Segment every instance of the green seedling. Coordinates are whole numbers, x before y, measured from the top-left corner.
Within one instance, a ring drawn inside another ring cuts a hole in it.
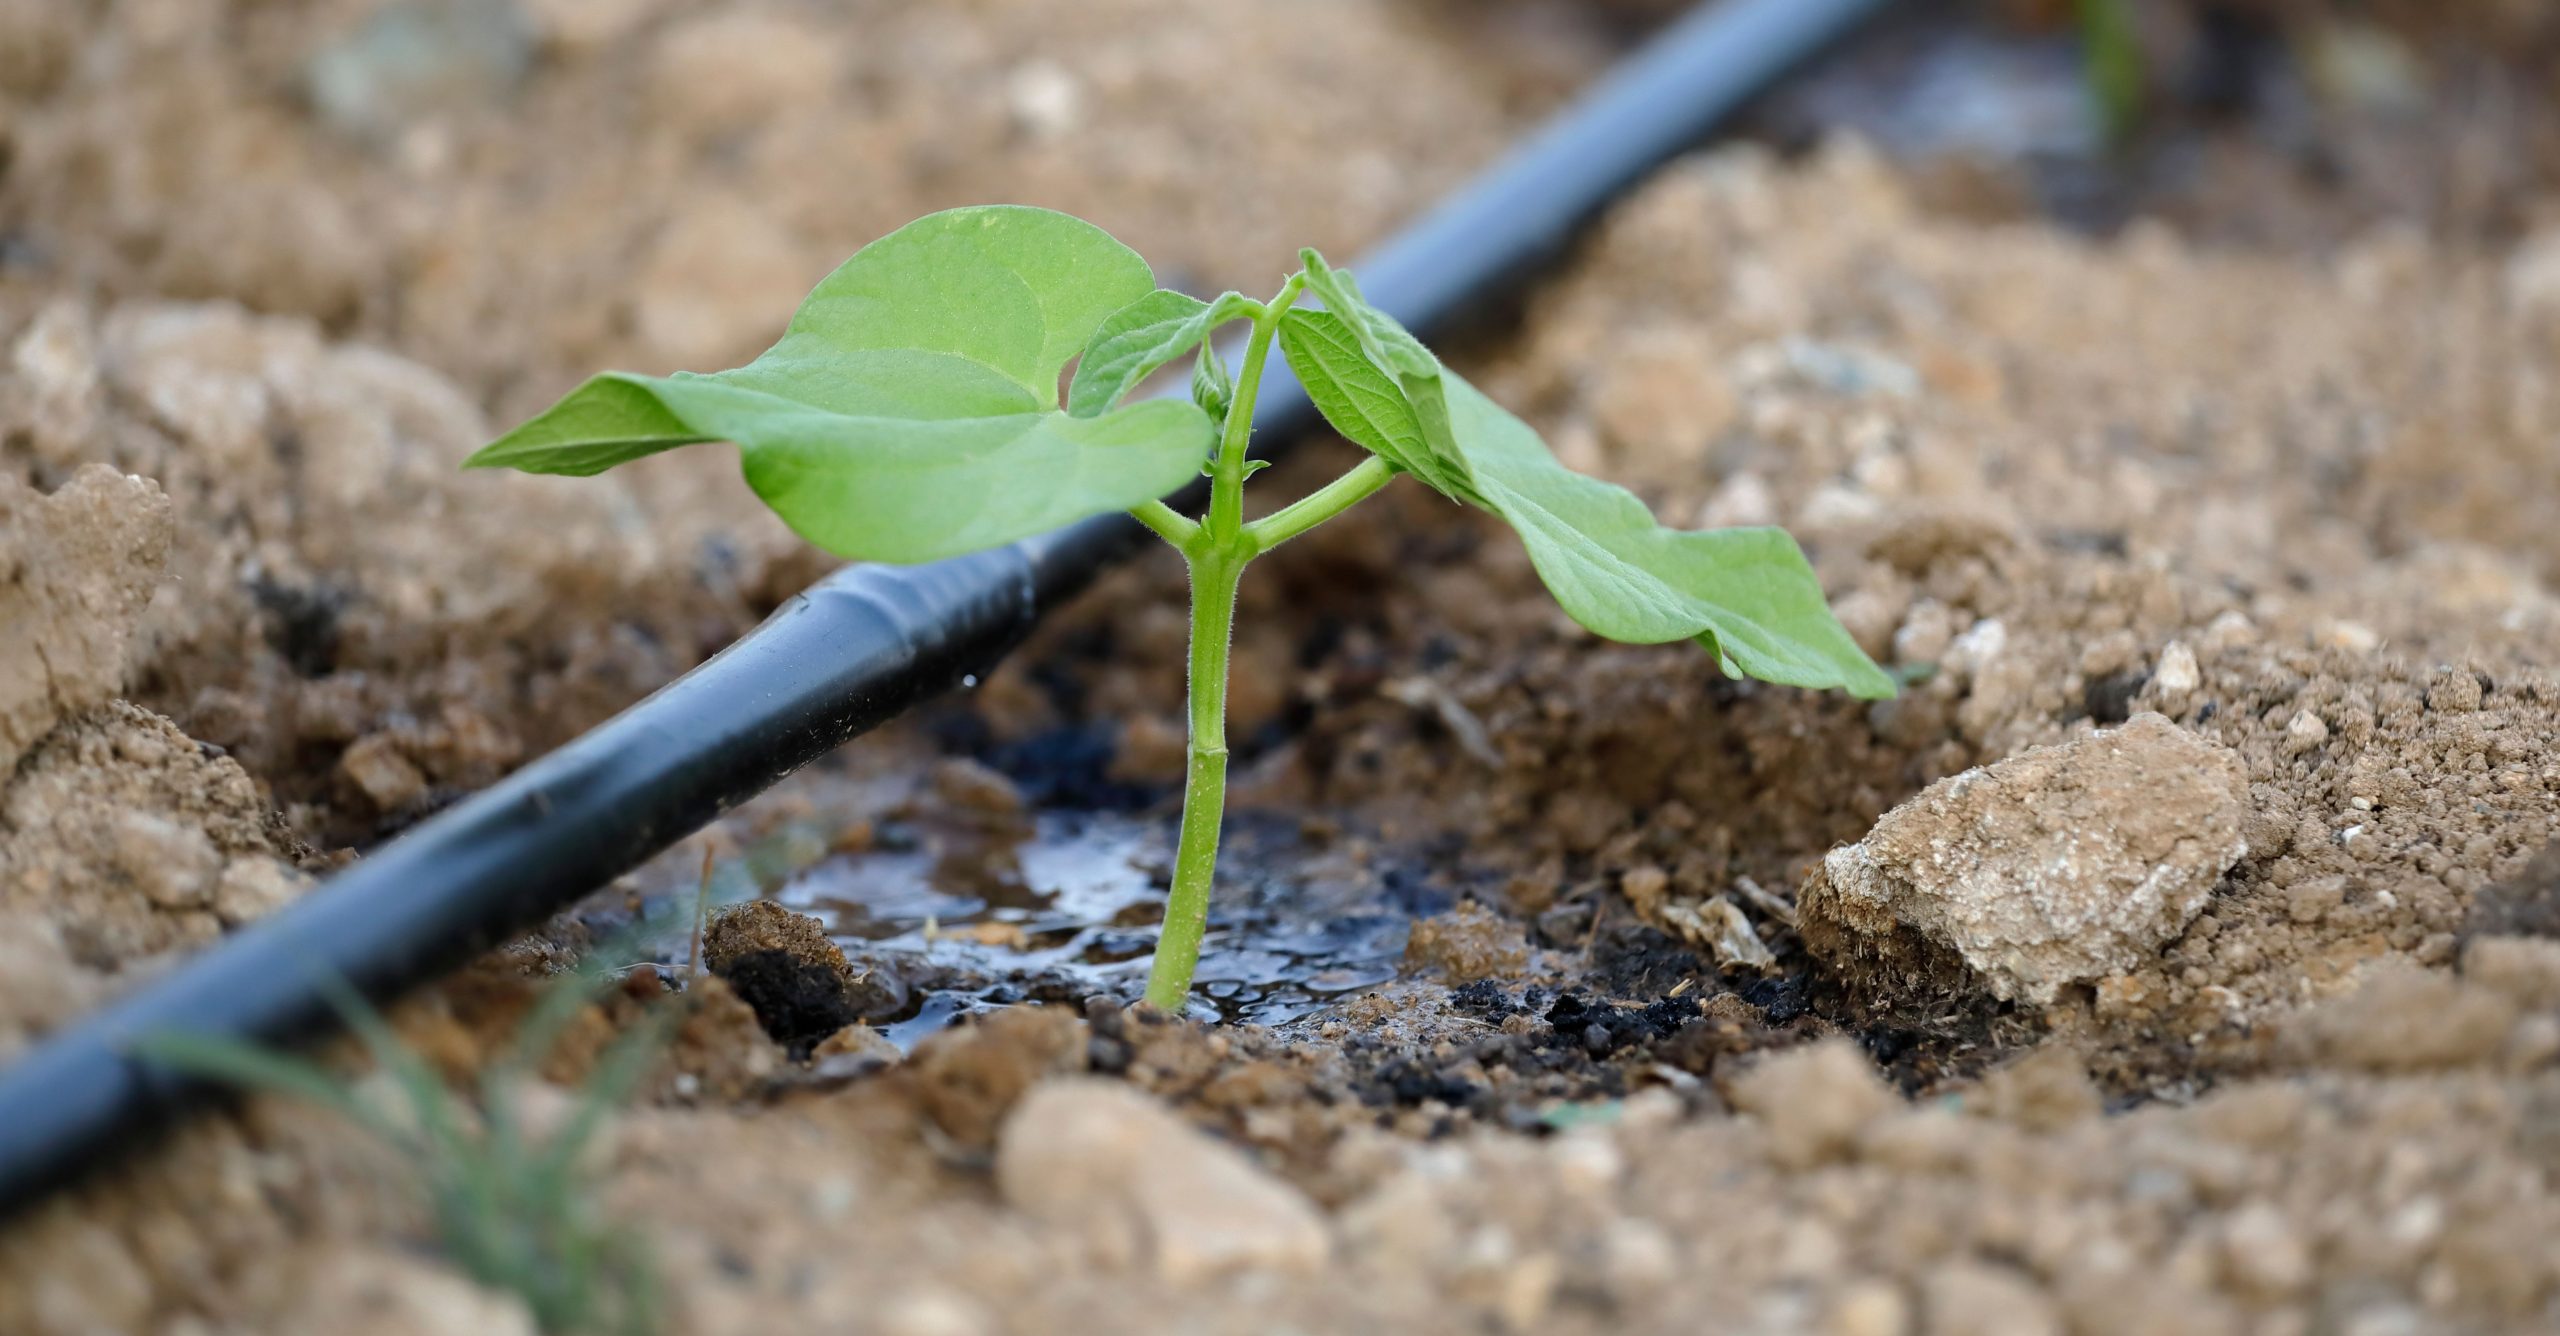
[[[459,1268],[485,1286],[520,1297],[544,1332],[644,1336],[659,1329],[659,1305],[649,1260],[639,1238],[604,1221],[597,1207],[588,1150],[612,1111],[630,1094],[661,1052],[680,1006],[668,1003],[617,1037],[600,1056],[564,1119],[543,1133],[527,1125],[518,1093],[537,1065],[611,976],[609,970],[583,969],[545,988],[502,1056],[480,1074],[476,1101],[451,1089],[342,978],[326,976],[326,995],[398,1098],[394,1108],[310,1059],[231,1038],[175,1032],[150,1034],[134,1043],[136,1056],[211,1080],[306,1101],[335,1112],[389,1144],[419,1179],[438,1245]]]
[[[2143,113],[2145,73],[2143,56],[2129,0],[2075,0],[2084,86],[2109,145],[2122,146],[2138,128]]]
[[[1563,610],[1596,634],[1631,643],[1696,640],[1729,675],[1882,698],[1896,689],[1832,616],[1799,546],[1780,529],[1666,530],[1630,492],[1565,470],[1530,428],[1457,375],[1313,250],[1268,301],[1230,292],[1207,302],[1156,287],[1147,263],[1098,227],[1045,209],[991,205],[931,214],[865,247],[814,289],[773,347],[747,366],[710,375],[601,375],[472,457],[468,465],[583,476],[678,445],[725,440],[739,445],[747,484],[802,537],[844,557],[911,564],[993,547],[1095,515],[1124,509],[1178,550],[1189,565],[1192,592],[1188,765],[1173,881],[1146,1000],[1171,1012],[1184,1007],[1207,916],[1226,783],[1225,696],[1238,581],[1246,565],[1404,476],[1509,522]],[[1371,456],[1320,490],[1250,523],[1242,504],[1256,397],[1275,344],[1330,424]],[[1129,398],[1154,370],[1193,357],[1188,397]],[[1212,482],[1206,513],[1186,517],[1161,500],[1203,472]],[[1230,323],[1248,326],[1240,366],[1231,372],[1214,339]]]

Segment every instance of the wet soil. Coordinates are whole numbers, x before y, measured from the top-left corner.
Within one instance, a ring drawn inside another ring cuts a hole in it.
[[[399,1009],[402,1033],[456,1079],[487,1065],[548,973],[636,910],[721,905],[680,1036],[607,1147],[604,1208],[646,1233],[682,1329],[2044,1332],[2537,1331],[2560,1324],[2560,944],[2553,935],[2560,782],[2560,470],[2549,369],[2560,328],[2538,168],[2408,208],[2269,167],[2267,114],[2155,131],[2224,154],[2227,190],[2140,185],[2117,217],[2048,219],[2039,164],[1830,140],[1795,159],[1738,147],[1677,164],[1627,202],[1464,366],[1579,467],[1627,483],[1667,520],[1785,524],[1804,540],[1851,630],[1910,687],[1879,705],[1726,681],[1694,647],[1601,644],[1557,614],[1506,534],[1408,486],[1256,567],[1238,624],[1228,856],[1191,1014],[1133,1008],[1167,869],[1180,764],[1181,570],[1159,555],[1111,575],[991,677],[791,779],[557,923]],[[0,281],[0,605],[37,633],[0,649],[0,741],[20,749],[0,801],[0,1053],[295,894],[313,875],[687,667],[819,568],[700,463],[669,455],[607,482],[452,477],[462,450],[594,364],[655,369],[745,355],[827,260],[922,208],[998,193],[1087,211],[1191,283],[1244,283],[1306,241],[1349,251],[1455,178],[1645,21],[1647,7],[1327,5],[1323,24],[1237,6],[1216,29],[1134,1],[1047,23],[1014,4],[692,12],[639,0],[544,0],[514,29],[371,26],[357,4],[9,11]],[[525,1331],[526,1316],[437,1261],[395,1162],[319,1112],[253,1099],[0,1228],[0,1331]],[[560,1090],[690,970],[678,940],[571,1030],[541,1079]],[[2069,827],[2031,953],[1951,909]],[[1870,864],[1937,899],[1848,950],[1814,877]],[[443,71],[368,103],[327,71],[424,43]],[[2378,128],[2326,101],[2324,134],[2360,144],[2475,134],[2478,106]],[[1247,59],[1335,93],[1287,123],[1228,71]],[[2426,61],[2500,6],[2371,22]],[[2069,905],[2113,906],[2126,859],[2187,875],[2091,934]],[[1296,495],[1348,461],[1335,444],[1262,475],[1263,504]],[[2169,732],[2202,794],[2108,759]],[[1268,207],[1217,209],[1247,179]]]

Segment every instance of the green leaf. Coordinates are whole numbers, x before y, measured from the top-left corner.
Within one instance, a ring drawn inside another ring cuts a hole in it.
[[[1190,384],[1192,401],[1203,410],[1215,425],[1223,428],[1232,406],[1235,392],[1233,379],[1225,361],[1211,342],[1204,340],[1197,348]]]
[[[1892,697],[1896,683],[1864,654],[1829,610],[1818,582],[1794,539],[1778,528],[1745,528],[1691,532],[1662,528],[1639,499],[1620,487],[1571,472],[1559,463],[1532,429],[1432,358],[1386,314],[1367,305],[1350,278],[1310,254],[1309,286],[1336,311],[1291,311],[1282,324],[1283,349],[1321,412],[1341,433],[1450,496],[1500,516],[1520,535],[1543,582],[1568,614],[1598,635],[1635,644],[1697,639],[1730,675],[1812,688],[1842,688],[1867,699]]]
[[[748,483],[797,533],[844,557],[916,563],[999,545],[1096,514],[1124,509],[1181,487],[1207,453],[1215,435],[1206,415],[1190,404],[1164,400],[1072,417],[1057,410],[1058,376],[1108,318],[1155,291],[1146,263],[1099,228],[1054,211],[993,205],[931,214],[865,247],[811,291],[779,342],[748,366],[708,375],[601,375],[472,457],[465,465],[584,476],[679,444],[736,441]]]
[[[1250,309],[1250,300],[1232,291],[1207,304],[1178,291],[1159,289],[1120,309],[1101,323],[1084,350],[1068,394],[1068,411],[1076,417],[1094,417],[1107,409],[1148,375],[1202,343],[1210,331]]]

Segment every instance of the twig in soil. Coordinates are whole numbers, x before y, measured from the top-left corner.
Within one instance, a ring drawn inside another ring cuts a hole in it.
[[[694,913],[690,955],[686,977],[686,986],[689,993],[699,981],[703,966],[705,937],[714,866],[714,851],[707,843],[704,848]]]

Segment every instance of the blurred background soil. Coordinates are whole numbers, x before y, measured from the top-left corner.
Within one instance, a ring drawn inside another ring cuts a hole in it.
[[[2129,94],[2096,95],[2069,4],[1914,5],[1753,111],[1749,139],[1666,169],[1520,302],[1449,346],[1572,465],[1625,483],[1674,523],[1784,523],[1807,544],[1849,628],[1911,687],[1882,705],[1725,681],[1695,648],[1601,644],[1556,613],[1507,534],[1406,486],[1255,569],[1239,625],[1232,911],[1203,980],[1222,1027],[1121,1009],[1179,778],[1182,572],[1156,557],[1112,575],[977,689],[859,743],[613,888],[589,916],[683,895],[708,849],[726,900],[767,893],[826,922],[860,983],[805,1062],[743,975],[716,980],[611,1148],[610,1208],[653,1238],[679,1323],[693,1330],[2272,1332],[2536,1331],[2560,1325],[2560,855],[2560,448],[2560,251],[2550,105],[2557,20],[2537,5],[2129,4]],[[866,240],[933,207],[1010,199],[1093,217],[1191,291],[1271,288],[1300,244],[1353,255],[1478,167],[1674,8],[1648,3],[938,4],[17,0],[0,28],[0,1057],[687,669],[822,572],[703,449],[579,482],[455,473],[468,450],[596,368],[718,367],[753,355],[812,281]],[[0,1228],[0,1331],[529,1331],[527,1315],[436,1261],[392,1164],[318,1112],[255,1100]],[[1916,918],[1841,909],[1842,845],[1929,886],[1893,849],[1992,829],[2011,791],[2149,855],[2076,844],[2044,937],[1994,958]],[[575,920],[404,1007],[403,1031],[457,1075],[498,1044]],[[947,911],[1037,890],[1063,848],[1142,893],[1076,921]],[[2091,927],[2128,862],[2195,873],[2165,919]],[[2119,765],[2165,721],[2214,781],[2195,791]],[[1262,477],[1263,501],[1297,495],[1350,458],[1322,444]],[[1252,965],[1254,937],[1353,917],[1366,928]],[[619,997],[545,1076],[565,1084],[635,1004]]]

